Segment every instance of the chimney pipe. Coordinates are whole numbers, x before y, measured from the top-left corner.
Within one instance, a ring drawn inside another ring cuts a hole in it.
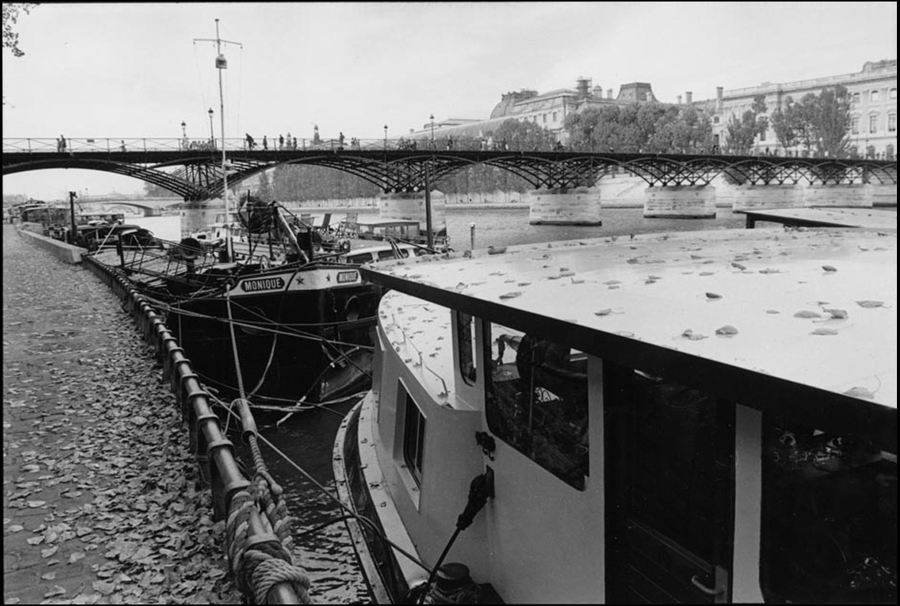
[[[682,97],[681,95],[677,95],[677,104],[680,105],[682,104]]]
[[[612,99],[613,97],[613,90],[614,89],[611,88],[607,89],[607,97],[608,99]]]
[[[685,98],[686,104],[691,104],[692,102],[692,92],[685,92]]]

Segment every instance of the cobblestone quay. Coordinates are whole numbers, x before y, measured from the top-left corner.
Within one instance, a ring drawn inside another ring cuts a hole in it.
[[[103,603],[241,603],[240,595],[231,581],[222,545],[222,522],[212,523],[209,491],[195,487],[198,472],[173,395],[162,380],[161,369],[116,296],[96,276],[79,266],[67,265],[20,237],[13,226],[3,225],[3,486],[4,604]]]

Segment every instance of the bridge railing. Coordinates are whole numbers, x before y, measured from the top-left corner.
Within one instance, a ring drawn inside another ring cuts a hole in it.
[[[267,140],[264,148],[260,139],[254,139],[252,149],[247,138],[230,138],[225,141],[226,151],[316,151],[329,152],[352,151],[422,151],[426,152],[459,151],[574,151],[570,149],[561,149],[547,143],[538,145],[522,141],[494,141],[489,138],[444,138],[401,137],[394,139],[299,139],[281,143],[276,140]],[[175,151],[196,152],[221,152],[222,140],[180,138],[73,138],[65,140],[65,148],[61,147],[61,139],[43,138],[4,138],[2,148],[3,154],[63,152],[74,154],[81,153],[98,153]]]
[[[320,138],[279,141],[275,138],[266,141],[265,148],[261,139],[254,139],[252,144],[247,138],[230,138],[225,140],[226,151],[244,151],[267,152],[296,151],[347,152],[358,151],[410,151],[440,153],[446,151],[536,152],[625,153],[635,153],[631,150],[602,149],[584,145],[574,147],[552,142],[537,142],[514,139],[509,140],[490,137],[456,137],[436,134],[433,139],[426,134],[392,139]],[[61,148],[61,140],[48,138],[3,138],[2,154],[67,152],[74,155],[78,153],[163,152],[181,151],[189,154],[214,152],[221,153],[222,140],[179,138],[74,138],[65,140],[65,147]],[[752,149],[746,157],[764,156],[818,158],[824,157],[814,152],[771,150]],[[864,158],[849,152],[842,157],[851,159],[895,160],[893,151],[875,155],[874,148],[868,148]],[[732,155],[722,149],[686,151],[690,155]],[[657,155],[651,151],[646,155]]]

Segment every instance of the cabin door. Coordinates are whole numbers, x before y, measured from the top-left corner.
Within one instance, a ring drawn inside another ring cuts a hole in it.
[[[605,387],[607,532],[607,600],[613,602],[644,603],[717,603],[730,601],[730,586],[733,536],[734,407],[703,392],[626,368],[607,365]]]

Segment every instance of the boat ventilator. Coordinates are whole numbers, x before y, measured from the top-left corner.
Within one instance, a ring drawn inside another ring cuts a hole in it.
[[[168,381],[180,407],[183,421],[189,428],[189,447],[197,458],[203,483],[211,489],[214,520],[225,520],[229,539],[236,538],[226,552],[239,589],[256,603],[300,604],[310,603],[308,575],[291,562],[289,520],[280,487],[266,471],[258,447],[254,448],[256,428],[248,409],[244,427],[244,440],[250,440],[256,472],[252,483],[245,477],[234,455],[232,442],[226,438],[219,426],[219,419],[210,406],[211,396],[203,388],[186,355],[159,315],[148,302],[129,282],[110,267],[90,256],[84,256],[83,264],[106,283],[122,301],[124,309],[131,313],[145,340],[154,346],[157,359],[163,365],[163,380]]]

